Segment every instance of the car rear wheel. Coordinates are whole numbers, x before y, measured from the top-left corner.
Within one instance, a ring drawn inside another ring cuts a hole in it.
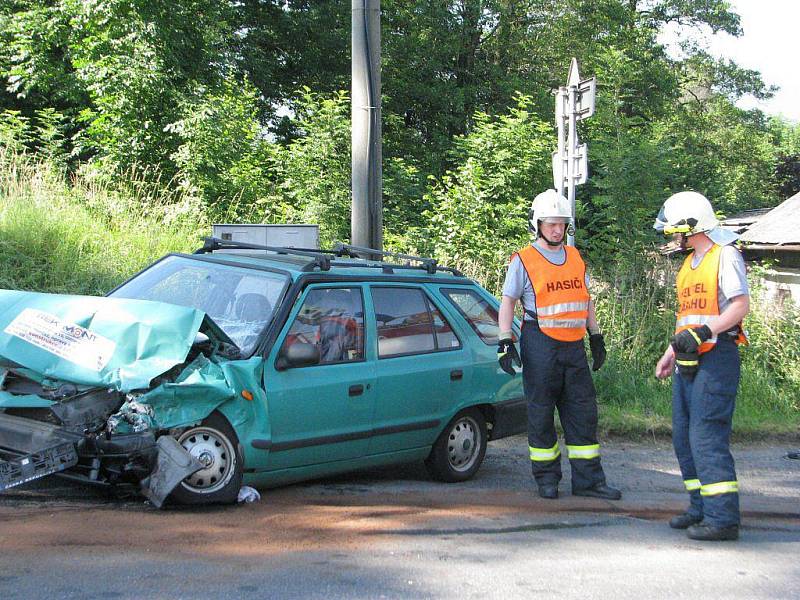
[[[484,458],[487,446],[487,431],[485,419],[481,411],[475,408],[468,408],[458,413],[451,421],[437,439],[425,463],[430,475],[436,479],[447,482],[458,482],[470,479],[478,470]]]
[[[212,413],[201,425],[187,429],[178,438],[179,444],[205,466],[181,482],[172,493],[172,498],[177,502],[183,504],[197,504],[230,503],[235,502],[241,485],[243,472],[243,462],[239,449],[238,438],[227,420],[219,413]]]

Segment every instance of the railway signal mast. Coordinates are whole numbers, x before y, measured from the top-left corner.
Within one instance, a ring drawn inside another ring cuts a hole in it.
[[[557,150],[553,153],[552,160],[554,187],[557,191],[567,197],[570,203],[573,220],[575,220],[575,186],[585,183],[588,177],[588,152],[587,145],[580,142],[577,131],[577,122],[590,117],[594,114],[596,83],[595,76],[581,81],[577,60],[572,58],[566,86],[561,86],[555,93],[555,117],[558,137]],[[574,233],[569,233],[567,243],[574,246]]]

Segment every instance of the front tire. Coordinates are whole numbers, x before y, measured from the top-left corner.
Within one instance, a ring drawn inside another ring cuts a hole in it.
[[[227,420],[221,415],[215,412],[205,419],[201,425],[187,429],[177,438],[182,447],[204,464],[204,468],[183,480],[172,493],[171,497],[177,502],[183,504],[195,504],[232,503],[236,501],[243,477],[243,461],[239,448],[238,438]]]
[[[465,481],[473,477],[481,465],[485,455],[488,440],[486,422],[482,412],[475,408],[468,408],[458,413],[450,422],[437,439],[433,446],[430,454],[425,462],[429,474],[435,479],[446,482],[458,482]]]

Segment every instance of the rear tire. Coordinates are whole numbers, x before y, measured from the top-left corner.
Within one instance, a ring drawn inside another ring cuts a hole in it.
[[[201,425],[187,429],[177,438],[182,447],[204,464],[204,468],[183,480],[172,492],[171,497],[176,503],[197,505],[201,504],[232,503],[236,501],[243,477],[243,461],[240,450],[238,438],[229,423],[221,414],[214,412],[205,419]]]
[[[486,452],[488,438],[485,418],[478,408],[467,408],[456,415],[445,428],[435,442],[425,464],[430,475],[435,479],[446,482],[458,482],[465,481],[473,477],[481,465]]]

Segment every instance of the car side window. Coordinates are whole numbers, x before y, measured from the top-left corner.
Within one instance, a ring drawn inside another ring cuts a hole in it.
[[[498,311],[486,300],[474,290],[450,288],[439,290],[448,299],[467,321],[471,327],[484,343],[488,345],[496,345],[498,341],[499,330]],[[513,339],[517,341],[516,334],[512,333]]]
[[[451,326],[445,319],[441,313],[426,296],[426,301],[430,310],[433,321],[433,326],[436,337],[437,347],[438,350],[443,350],[459,348],[461,345]]]
[[[371,290],[377,324],[379,358],[425,353],[460,348],[461,344],[451,327],[439,310],[433,305],[422,290],[417,288],[379,287],[375,286]]]
[[[302,343],[315,345],[320,351],[320,364],[344,363],[364,360],[364,321],[363,300],[360,288],[320,288],[309,291],[287,335],[283,345],[284,352],[291,344]]]

